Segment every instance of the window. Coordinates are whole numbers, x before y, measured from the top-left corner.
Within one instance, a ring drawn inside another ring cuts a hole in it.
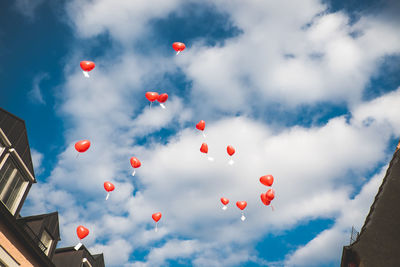
[[[15,260],[1,245],[0,247],[0,267],[17,267],[21,265],[17,262]]]
[[[45,249],[44,252],[46,255],[49,255],[51,245],[53,240],[52,239],[49,233],[45,230],[44,229],[40,242],[41,240],[41,243],[46,247],[46,251]]]
[[[5,147],[0,140],[0,157],[1,155],[5,149]]]
[[[0,168],[0,199],[13,215],[14,215],[17,208],[21,200],[26,188],[29,182],[22,176],[20,172],[11,158],[8,154],[4,160]]]

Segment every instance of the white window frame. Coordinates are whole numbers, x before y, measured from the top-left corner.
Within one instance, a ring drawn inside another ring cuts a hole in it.
[[[53,242],[53,240],[51,236],[46,229],[44,229],[40,240],[43,244],[44,245],[46,246],[46,250],[44,252],[48,257],[50,250],[50,249]],[[45,243],[46,242],[43,238],[47,235],[48,239],[49,242]]]
[[[5,146],[0,139],[0,157],[5,149]]]
[[[18,193],[17,197],[16,197],[14,202],[11,207],[8,207],[5,203],[0,200],[7,208],[12,214],[13,215],[15,215],[15,213],[18,207],[21,202],[22,198],[26,191],[27,185],[28,187],[29,182],[20,170],[13,160],[13,157],[10,157],[11,153],[7,153],[3,160],[0,164],[0,168],[1,170],[9,158],[9,156],[12,163],[16,169],[14,170],[12,174],[12,178],[8,180],[5,186],[5,190],[1,192],[0,193],[0,197],[1,199],[1,194],[3,194],[11,183],[13,179],[14,179],[17,172],[18,171],[19,171],[23,179],[25,180]]]
[[[12,154],[13,158],[17,161],[18,161],[18,164],[21,165],[22,169],[19,171],[23,171],[25,174],[33,183],[37,181],[35,179],[34,177],[27,167],[24,162],[21,158],[17,152],[14,148],[11,148],[12,144],[11,143],[0,127],[0,141],[2,141],[8,149],[8,152]]]
[[[0,261],[4,264],[9,267],[17,267],[22,266],[4,249],[0,244]]]

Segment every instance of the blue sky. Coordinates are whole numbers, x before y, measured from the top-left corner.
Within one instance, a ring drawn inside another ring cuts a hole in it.
[[[0,3],[0,69],[1,107],[25,120],[38,182],[33,186],[21,215],[59,211],[62,246],[72,246],[78,241],[75,232],[77,225],[84,225],[91,231],[84,243],[92,253],[105,253],[106,266],[338,266],[343,245],[348,245],[351,227],[361,228],[396,145],[400,134],[399,104],[400,98],[400,45],[399,20],[395,15],[400,7],[396,1],[326,1],[308,0],[295,4],[290,1],[249,1],[245,5],[240,1],[199,1],[163,0],[141,1],[31,1],[18,0]],[[276,198],[273,202],[275,211],[262,205],[258,196],[267,189],[257,181],[264,174],[274,174]],[[155,104],[151,110],[144,95],[148,91],[168,92],[169,96],[165,111]],[[91,139],[92,147],[77,159],[73,144],[80,139]],[[89,79],[84,78],[79,67],[80,60],[92,60],[97,64]],[[131,177],[130,156],[137,156],[143,163],[136,176]],[[215,162],[210,162],[199,153],[201,142],[207,142]],[[240,213],[234,204],[238,200],[247,200],[246,221],[240,221]],[[236,148],[234,166],[227,165],[226,147],[229,143]],[[103,184],[108,179],[117,186],[106,203]],[[163,212],[158,234],[154,232],[151,213]],[[174,41],[184,42],[187,48],[177,57],[171,47]],[[201,119],[206,121],[206,141],[194,126]],[[223,213],[219,199],[222,195],[230,199],[229,209]]]

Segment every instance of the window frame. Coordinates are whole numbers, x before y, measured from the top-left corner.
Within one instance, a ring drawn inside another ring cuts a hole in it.
[[[45,229],[47,228],[43,229],[40,239],[40,241],[46,248],[45,252],[44,250],[43,252],[48,256],[49,256],[53,242],[54,241],[53,238],[49,232]],[[49,238],[49,242],[48,243],[44,243],[43,238],[46,234]]]
[[[0,158],[1,156],[5,150],[6,148],[5,143],[4,145],[1,139],[0,140]]]
[[[4,247],[0,245],[0,259],[1,263],[9,267],[18,267],[22,265],[14,259],[15,258],[11,256]]]
[[[13,148],[11,143],[1,128],[0,129],[0,142],[2,142],[5,148],[4,150],[8,150],[7,152],[12,155],[15,160],[16,162],[17,160],[17,164],[21,172],[25,172],[24,173],[29,179],[32,183],[35,183],[37,181],[26,165],[15,149],[16,148]],[[0,159],[1,157],[1,152],[0,154]]]
[[[0,199],[0,202],[9,210],[12,215],[15,215],[16,212],[21,203],[21,201],[23,197],[30,182],[24,174],[20,169],[18,163],[13,158],[11,154],[7,153],[2,160],[0,164],[0,168],[1,170],[9,159],[11,163],[11,165],[16,171],[17,174],[19,172],[19,173],[23,180],[23,183],[20,188],[15,199],[10,207]],[[5,187],[7,189],[9,188],[7,188],[14,179],[16,179],[16,173],[13,177],[14,178],[8,180]],[[3,195],[3,191],[4,190],[0,191],[0,197],[2,193]]]

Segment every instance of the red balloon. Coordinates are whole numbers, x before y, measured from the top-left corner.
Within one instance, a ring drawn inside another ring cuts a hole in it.
[[[246,208],[247,204],[247,202],[245,201],[237,201],[236,204],[238,208],[242,210]]]
[[[205,143],[204,142],[201,146],[200,150],[202,153],[206,153],[207,155],[208,151],[208,145]]]
[[[161,219],[162,215],[161,212],[156,213],[152,214],[152,217],[155,222],[157,222]]]
[[[201,131],[203,131],[205,128],[205,122],[206,121],[202,120],[197,124],[196,123],[196,128]]]
[[[275,193],[273,189],[269,189],[266,193],[266,196],[268,200],[272,201],[274,199],[275,195]]]
[[[89,230],[83,226],[78,226],[76,231],[77,231],[78,238],[81,239],[85,238],[89,233]]]
[[[183,51],[185,48],[186,47],[184,43],[178,42],[174,42],[172,45],[173,49],[178,52]]]
[[[147,99],[151,102],[153,102],[158,99],[159,95],[157,92],[146,92],[145,96],[146,96]]]
[[[141,166],[141,162],[135,157],[131,157],[130,162],[132,167],[135,168],[139,168]]]
[[[88,72],[94,69],[95,67],[95,63],[91,61],[82,61],[81,60],[80,65],[83,71],[87,71]]]
[[[274,179],[272,175],[266,175],[261,177],[260,178],[260,182],[266,186],[272,186]]]
[[[227,205],[229,203],[229,199],[225,198],[224,199],[222,196],[221,201],[223,205]]]
[[[262,193],[261,196],[261,200],[264,205],[269,205],[270,204],[270,200],[267,198],[266,193]]]
[[[227,148],[227,152],[231,157],[235,152],[235,150],[230,144]]]
[[[75,149],[79,152],[81,153],[87,151],[89,149],[90,145],[91,144],[89,140],[82,140],[75,143]]]
[[[110,192],[114,190],[115,188],[115,186],[110,182],[105,182],[104,185],[105,190],[108,192]]]
[[[164,93],[160,95],[159,95],[157,99],[158,102],[162,103],[166,102],[168,98],[168,94]]]

